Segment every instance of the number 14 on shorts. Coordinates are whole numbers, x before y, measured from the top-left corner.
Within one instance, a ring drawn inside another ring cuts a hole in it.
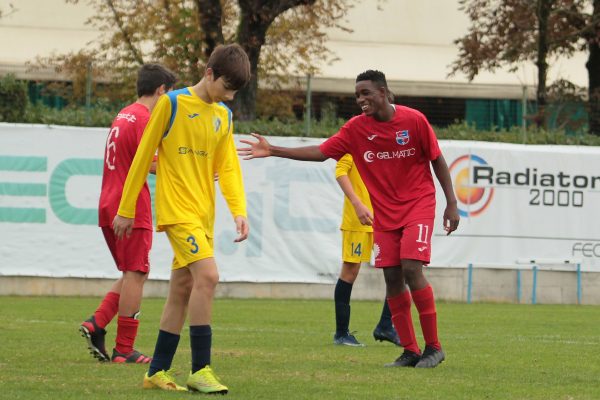
[[[358,256],[361,256],[362,254],[362,243],[356,243],[352,242],[351,244],[352,254],[354,254]]]

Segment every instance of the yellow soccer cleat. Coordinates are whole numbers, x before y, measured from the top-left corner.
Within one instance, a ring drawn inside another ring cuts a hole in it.
[[[197,371],[193,374],[190,373],[187,382],[187,388],[192,391],[196,391],[207,394],[225,394],[228,392],[228,388],[220,383],[217,376],[214,373],[210,366],[207,366],[202,369]]]
[[[147,372],[143,380],[143,389],[158,389],[174,391],[187,391],[186,387],[178,386],[168,371],[160,371],[149,377]]]

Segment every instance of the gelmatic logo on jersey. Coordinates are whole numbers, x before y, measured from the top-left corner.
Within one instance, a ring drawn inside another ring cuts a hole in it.
[[[366,151],[363,155],[364,160],[369,163],[373,162],[375,159],[382,160],[388,160],[400,158],[405,158],[413,156],[417,153],[415,148],[411,148],[409,149],[395,151],[387,152],[389,151],[380,152]]]
[[[407,130],[404,130],[396,132],[396,140],[397,144],[402,145],[406,145],[409,141],[409,131]]]
[[[373,162],[375,155],[376,154],[372,151],[366,151],[363,156],[365,161],[371,163],[369,162]]]
[[[471,154],[458,157],[449,167],[450,174],[454,183],[454,189],[458,202],[459,214],[464,217],[471,216],[476,216],[482,213],[489,205],[493,197],[494,189],[490,187],[476,187],[471,184],[471,172],[474,166],[485,166],[489,164],[482,158],[476,155]]]

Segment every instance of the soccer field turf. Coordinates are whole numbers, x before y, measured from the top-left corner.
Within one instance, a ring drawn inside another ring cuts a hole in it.
[[[381,303],[353,301],[351,327],[367,346],[363,348],[338,347],[332,344],[334,321],[332,301],[219,299],[215,303],[213,321],[213,368],[230,390],[227,398],[244,399],[600,399],[600,308],[592,306],[571,306],[439,303],[438,310],[440,336],[447,358],[438,368],[427,370],[383,368],[383,364],[394,360],[400,353],[400,349],[388,343],[375,342],[370,334],[380,315]],[[141,390],[141,380],[148,366],[99,363],[88,354],[84,339],[79,336],[77,327],[97,306],[99,298],[0,297],[0,399],[75,399],[188,398],[192,394]],[[142,321],[136,347],[151,356],[164,299],[144,299]],[[177,381],[184,384],[190,365],[189,336],[185,327],[173,365],[178,372]],[[116,325],[108,325],[107,348],[112,349]]]

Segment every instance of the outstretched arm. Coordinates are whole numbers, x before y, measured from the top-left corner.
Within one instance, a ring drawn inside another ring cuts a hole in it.
[[[351,184],[350,180],[347,175],[341,175],[336,179],[340,187],[353,206],[355,210],[357,216],[361,223],[361,224],[365,225],[372,226],[373,220],[373,214],[369,208],[362,203],[354,191]]]
[[[254,158],[258,158],[271,157],[269,156],[305,161],[323,161],[328,158],[320,151],[319,146],[310,146],[291,148],[276,146],[272,146],[265,138],[258,134],[252,133],[251,135],[259,141],[254,141],[241,139],[240,142],[248,145],[251,147],[239,148],[237,150],[238,154],[243,157],[244,160],[249,160]]]
[[[448,167],[443,155],[440,155],[439,157],[431,162],[434,172],[444,192],[447,203],[443,218],[444,228],[447,232],[447,236],[458,228],[460,218],[458,213],[457,202],[453,189],[452,182]]]

